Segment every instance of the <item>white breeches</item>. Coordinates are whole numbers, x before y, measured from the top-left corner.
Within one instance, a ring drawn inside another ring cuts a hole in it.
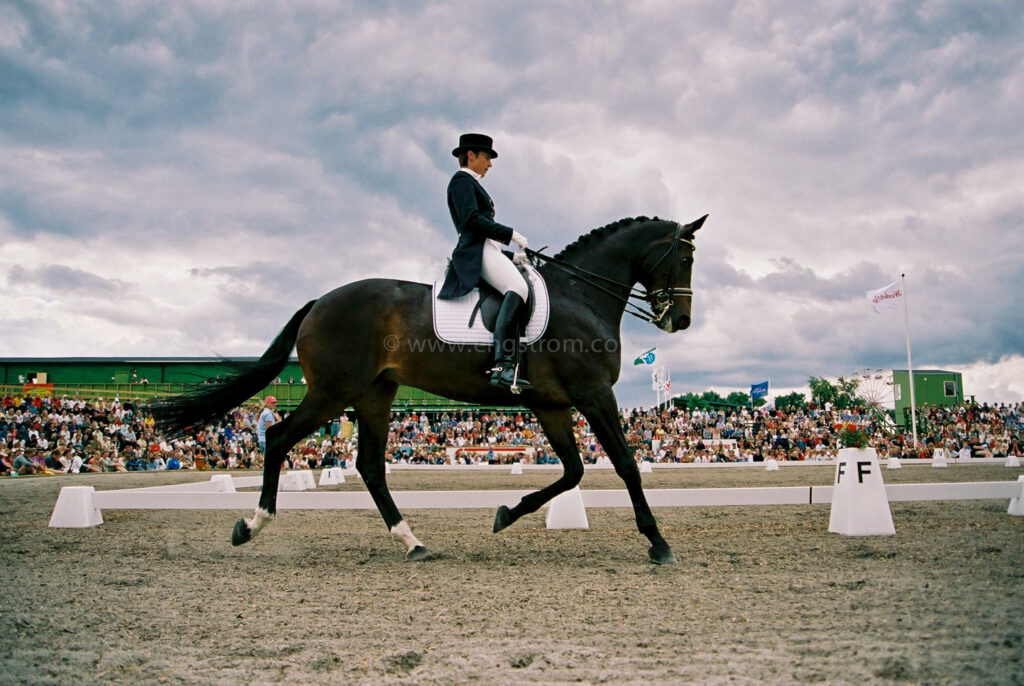
[[[484,280],[501,293],[515,292],[525,301],[528,296],[528,287],[524,278],[515,265],[502,252],[500,243],[488,238],[485,242],[482,258],[481,275]]]

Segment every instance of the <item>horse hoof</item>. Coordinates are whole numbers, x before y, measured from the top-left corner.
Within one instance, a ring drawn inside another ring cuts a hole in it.
[[[427,559],[428,555],[427,549],[424,546],[418,545],[409,550],[406,556],[407,560],[412,561],[421,561]]]
[[[648,552],[651,562],[658,565],[673,564],[677,563],[676,559],[668,545],[654,545],[656,546],[651,546]]]
[[[252,536],[250,530],[243,519],[238,519],[234,528],[232,536],[232,543],[235,547],[241,545],[251,540]]]
[[[507,506],[502,505],[498,508],[494,522],[493,533],[497,533],[511,525],[512,521],[510,510]]]

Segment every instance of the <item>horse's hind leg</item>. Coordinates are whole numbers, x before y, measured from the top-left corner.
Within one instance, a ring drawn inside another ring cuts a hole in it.
[[[267,451],[264,459],[263,482],[259,502],[252,519],[238,519],[232,534],[232,543],[236,546],[247,542],[264,528],[276,513],[276,504],[281,468],[289,451],[296,443],[333,417],[339,416],[347,403],[329,399],[311,390],[296,410],[279,423],[267,428]]]
[[[517,505],[512,508],[500,506],[496,514],[493,530],[496,533],[509,526],[523,516],[534,512],[554,497],[577,486],[583,477],[583,463],[578,451],[572,429],[571,408],[564,408],[555,410],[533,410],[537,417],[551,446],[559,457],[563,466],[563,475],[551,485],[523,497]]]
[[[398,387],[396,383],[378,379],[368,393],[354,405],[358,423],[358,448],[356,467],[387,526],[392,536],[407,547],[406,558],[412,560],[421,560],[427,557],[427,550],[414,535],[397,508],[386,484],[385,459],[391,405]]]

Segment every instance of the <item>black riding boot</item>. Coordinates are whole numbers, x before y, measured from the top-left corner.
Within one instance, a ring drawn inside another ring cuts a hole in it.
[[[522,324],[521,319],[524,315],[526,308],[523,300],[517,293],[509,291],[505,296],[497,316],[494,331],[494,363],[490,384],[513,388],[514,393],[529,389],[533,386],[524,379],[517,376],[519,357],[519,335]]]

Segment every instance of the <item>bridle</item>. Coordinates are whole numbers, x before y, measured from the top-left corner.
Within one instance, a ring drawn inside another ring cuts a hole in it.
[[[558,267],[582,281],[624,303],[626,312],[644,321],[656,323],[663,318],[672,304],[673,298],[681,296],[693,297],[693,288],[670,286],[648,291],[637,289],[636,287],[584,269],[534,250],[528,248],[524,251],[529,257],[545,261]],[[652,273],[667,257],[669,261],[669,271],[665,284],[674,284],[678,269],[678,250],[681,243],[688,244],[694,252],[696,247],[692,240],[682,238],[683,225],[677,224],[672,243],[651,267]],[[599,280],[628,291],[626,298],[602,285]],[[630,299],[642,300],[649,305],[650,311],[646,310]]]
[[[668,286],[647,292],[645,298],[651,306],[653,317],[652,322],[660,321],[665,315],[671,306],[673,298],[679,296],[693,297],[693,288],[674,286],[678,269],[678,251],[680,243],[685,243],[691,246],[691,251],[695,252],[695,245],[693,241],[682,238],[683,226],[678,224],[670,247],[655,263],[651,269],[652,273],[668,256],[669,260],[669,272],[665,282]]]

